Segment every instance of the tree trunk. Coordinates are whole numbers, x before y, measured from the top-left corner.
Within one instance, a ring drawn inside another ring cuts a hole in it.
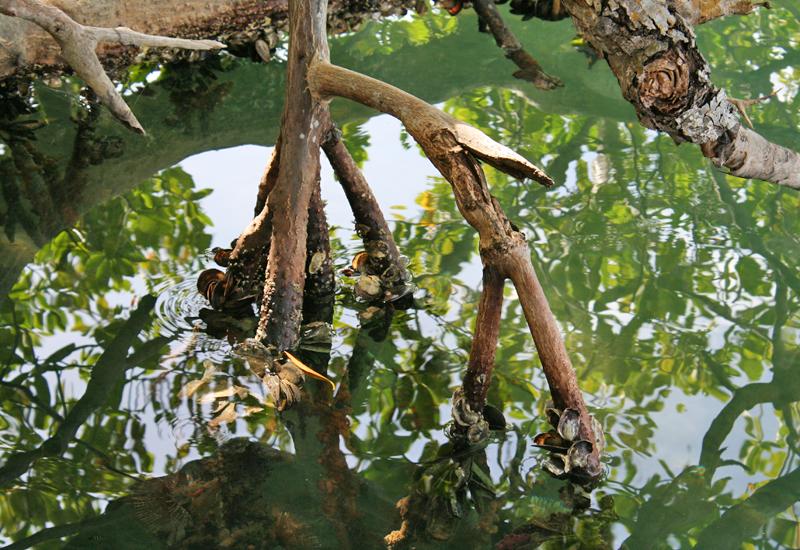
[[[289,4],[290,41],[284,114],[282,118],[281,147],[279,171],[274,187],[268,194],[267,208],[274,213],[272,221],[272,239],[267,266],[266,280],[261,306],[261,316],[256,338],[269,347],[274,347],[281,351],[292,348],[297,341],[301,319],[303,291],[306,275],[306,249],[308,214],[310,199],[319,176],[321,135],[327,107],[310,94],[307,83],[307,75],[310,63],[314,61],[327,61],[329,55],[326,32],[327,0],[291,0]]]

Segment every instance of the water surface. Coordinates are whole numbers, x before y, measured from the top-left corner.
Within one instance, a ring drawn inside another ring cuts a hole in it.
[[[262,65],[228,57],[132,69],[127,87],[132,107],[150,135],[131,135],[80,95],[79,82],[64,78],[58,87],[35,81],[32,99],[6,95],[0,115],[0,224],[0,400],[0,538],[39,548],[248,547],[322,548],[381,547],[383,536],[402,526],[396,502],[409,495],[428,495],[428,505],[411,511],[426,527],[416,532],[418,547],[465,547],[634,548],[800,548],[798,431],[800,306],[798,194],[766,183],[729,178],[711,167],[698,151],[640,127],[607,67],[576,44],[570,23],[512,22],[526,46],[566,87],[545,93],[511,77],[513,70],[467,11],[456,18],[438,15],[374,24],[332,42],[332,60],[405,88],[540,163],[559,184],[547,191],[486,168],[492,191],[531,243],[532,255],[590,407],[608,434],[607,477],[586,502],[567,485],[542,473],[531,437],[543,429],[548,389],[520,309],[509,288],[490,402],[502,409],[513,429],[494,436],[476,462],[488,475],[484,488],[458,503],[441,501],[449,482],[435,458],[444,442],[450,398],[465,369],[481,281],[476,233],[460,218],[450,190],[397,122],[341,100],[331,106],[348,145],[362,164],[415,276],[416,308],[371,316],[340,276],[329,354],[306,350],[306,360],[325,364],[338,389],[332,401],[311,381],[306,407],[278,414],[232,344],[234,338],[199,319],[206,302],[194,292],[196,275],[211,265],[210,247],[227,245],[249,221],[258,180],[276,136],[282,99],[284,64]],[[798,150],[797,9],[787,1],[751,17],[726,19],[699,29],[699,42],[715,70],[715,81],[737,97],[756,97],[781,87],[778,97],[750,112],[759,132]],[[337,268],[344,268],[360,247],[343,194],[325,165],[323,183]],[[186,385],[201,379],[210,364],[205,383],[189,397]]]

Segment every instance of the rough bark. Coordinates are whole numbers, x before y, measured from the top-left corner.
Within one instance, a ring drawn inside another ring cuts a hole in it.
[[[730,15],[746,15],[751,13],[756,9],[760,7],[769,7],[768,2],[758,2],[751,0],[719,0],[711,2],[704,0],[670,0],[676,9],[690,24],[695,25],[704,23],[714,19]]]
[[[797,153],[768,141],[753,131],[742,126],[736,108],[728,100],[724,91],[714,86],[710,78],[711,69],[697,48],[691,21],[702,21],[691,14],[687,6],[703,6],[694,2],[641,2],[637,0],[616,0],[601,3],[595,0],[563,0],[578,30],[593,47],[604,56],[620,84],[624,97],[635,106],[638,117],[645,126],[668,133],[677,143],[690,142],[700,146],[703,153],[716,165],[739,177],[760,179],[800,189],[800,158]],[[744,12],[733,8],[744,4],[735,2],[722,2],[720,10],[700,10],[705,15]],[[681,13],[689,14],[692,19],[688,21]]]
[[[301,319],[302,300],[305,277],[307,227],[310,198],[319,174],[319,151],[324,114],[327,107],[310,94],[307,83],[309,64],[313,61],[326,62],[328,57],[326,29],[326,0],[289,0],[290,40],[284,113],[282,119],[280,166],[274,188],[268,194],[267,209],[281,213],[272,219],[272,239],[268,260],[258,329],[256,339],[280,351],[292,348],[297,341]]]
[[[304,293],[304,304],[303,311],[308,311],[328,301],[327,298],[332,296],[335,290],[335,281],[330,247],[329,230],[324,208],[325,204],[322,199],[319,180],[316,181],[310,201],[309,209],[306,268],[307,276]],[[321,317],[328,318],[326,314]],[[304,319],[308,321],[305,314]]]

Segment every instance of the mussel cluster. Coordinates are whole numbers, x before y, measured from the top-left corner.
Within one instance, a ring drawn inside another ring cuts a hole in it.
[[[605,445],[602,427],[594,417],[590,416],[592,430],[595,435],[595,442],[580,439],[580,430],[581,422],[579,410],[571,408],[566,408],[562,411],[549,406],[546,410],[548,421],[553,427],[550,431],[536,435],[533,445],[551,452],[543,464],[543,468],[552,475],[560,479],[568,478],[581,484],[587,484],[595,481],[602,475],[602,469],[598,461],[592,458],[593,452],[597,449],[597,456],[602,455]]]
[[[446,430],[448,437],[452,441],[464,438],[471,445],[477,445],[489,437],[491,431],[502,431],[508,428],[503,412],[488,403],[480,412],[473,410],[469,404],[462,386],[454,392],[452,399],[452,416],[453,420]]]
[[[213,309],[231,313],[242,312],[252,313],[251,305],[255,299],[255,295],[246,293],[240,288],[235,285],[234,278],[217,269],[213,268],[203,271],[199,276],[197,282],[198,292],[206,298]]]

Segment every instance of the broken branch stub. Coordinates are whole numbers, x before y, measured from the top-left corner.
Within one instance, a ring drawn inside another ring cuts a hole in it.
[[[350,70],[322,61],[312,63],[309,73],[309,87],[312,93],[323,100],[336,96],[347,98],[398,118],[423,149],[435,138],[434,134],[446,132],[453,136],[458,147],[467,150],[476,157],[497,169],[519,179],[531,179],[547,186],[553,185],[552,179],[539,168],[520,155],[476,129],[459,121],[416,97],[384,82]]]
[[[104,70],[95,51],[99,42],[115,43],[128,46],[151,47],[165,47],[198,50],[209,50],[225,48],[224,44],[211,40],[190,40],[143,34],[124,27],[118,27],[114,29],[85,26],[80,24],[56,7],[37,0],[0,0],[0,13],[32,22],[47,31],[59,44],[63,58],[81,79],[96,93],[99,100],[106,105],[113,115],[134,131],[144,134],[144,130]]]

